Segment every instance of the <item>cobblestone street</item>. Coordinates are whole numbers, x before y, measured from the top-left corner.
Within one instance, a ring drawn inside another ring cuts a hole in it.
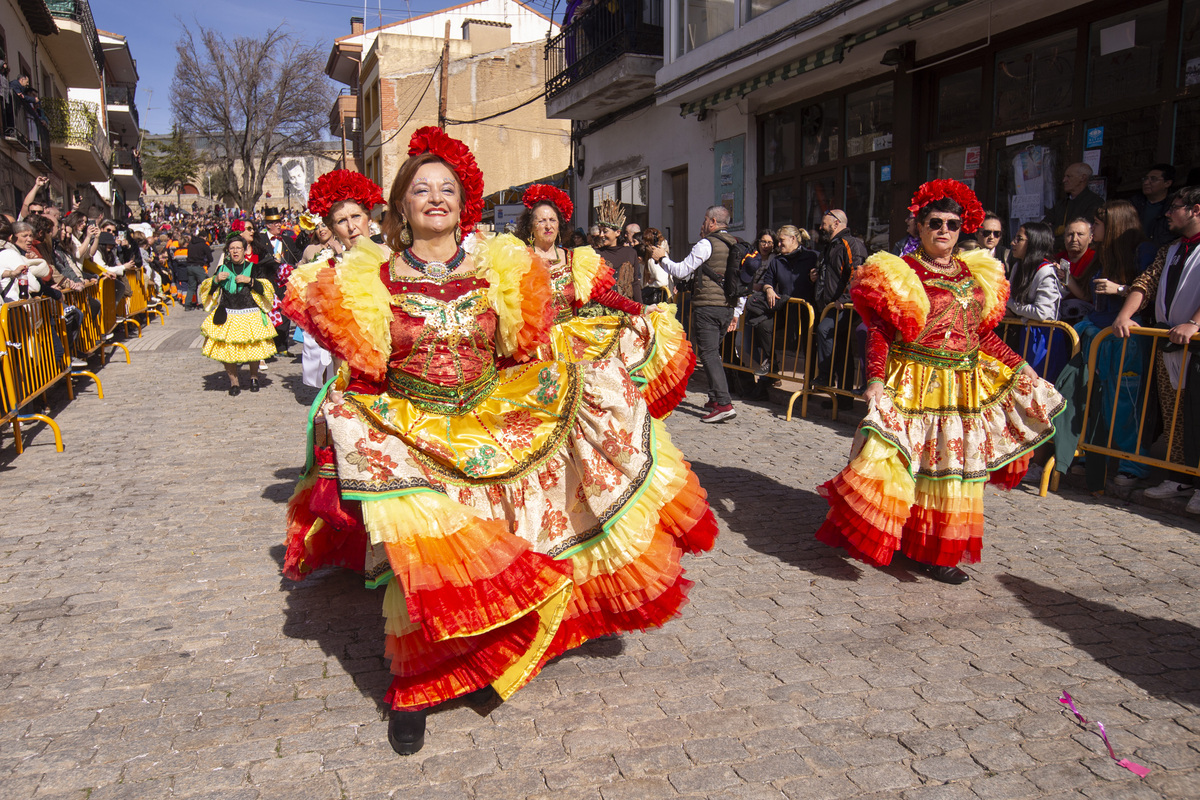
[[[1196,521],[1064,488],[1042,500],[1028,485],[1008,494],[987,488],[985,549],[966,586],[943,586],[899,564],[879,571],[848,560],[812,537],[826,509],[815,488],[845,464],[855,415],[830,423],[816,405],[808,420],[785,421],[779,405],[740,404],[737,420],[709,427],[698,422],[705,396],[694,391],[668,422],[675,441],[693,463],[722,526],[715,550],[684,561],[695,586],[683,615],[660,630],[593,642],[555,662],[511,700],[485,713],[456,704],[430,714],[425,748],[413,757],[397,757],[386,742],[382,599],[348,571],[323,571],[297,585],[281,579],[285,504],[303,462],[304,425],[313,391],[301,385],[299,361],[271,363],[262,392],[229,398],[222,366],[199,355],[198,313],[174,309],[164,329],[157,322],[100,372],[106,399],[84,380],[73,403],[55,406],[67,450],[56,454],[49,429],[38,425],[20,458],[5,431],[0,472],[6,522],[0,537],[0,772],[4,798],[344,798],[648,800],[663,798],[982,800],[1033,798],[1200,798],[1200,552]],[[1150,768],[1144,780],[1110,758],[1095,721],[1102,721],[1116,756]],[[1066,689],[1090,724],[1085,727],[1057,700]]]

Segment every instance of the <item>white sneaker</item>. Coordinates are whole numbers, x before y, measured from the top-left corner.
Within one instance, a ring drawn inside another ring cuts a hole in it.
[[[1123,473],[1119,473],[1113,478],[1113,482],[1117,487],[1127,488],[1132,487],[1136,484],[1138,479],[1134,476]]]
[[[1157,486],[1145,490],[1145,496],[1156,499],[1165,499],[1182,496],[1187,494],[1193,492],[1193,488],[1189,485],[1184,484],[1173,480],[1166,480]]]

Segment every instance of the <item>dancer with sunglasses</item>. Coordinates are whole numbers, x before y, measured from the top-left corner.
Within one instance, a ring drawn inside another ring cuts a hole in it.
[[[816,538],[876,567],[889,564],[896,550],[916,562],[921,571],[944,583],[961,584],[970,577],[955,565],[980,560],[983,529],[983,485],[989,481],[1010,488],[1021,481],[1034,448],[1053,435],[1053,418],[1064,409],[1064,400],[995,334],[994,328],[1004,314],[1009,290],[1002,266],[983,249],[954,255],[959,233],[974,233],[985,214],[973,192],[959,181],[939,180],[922,185],[911,202],[922,246],[903,258],[884,252],[876,253],[858,271],[850,292],[856,308],[870,327],[867,352],[868,411],[858,429],[848,466],[818,489],[832,507]]]

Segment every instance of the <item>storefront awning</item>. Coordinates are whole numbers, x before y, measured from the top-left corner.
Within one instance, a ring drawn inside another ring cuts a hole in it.
[[[899,18],[877,28],[846,37],[837,43],[819,51],[739,83],[702,99],[681,105],[681,116],[697,113],[729,100],[743,97],[753,92],[833,63],[842,61],[846,51],[903,27],[940,15],[977,0],[943,0],[943,1]]]

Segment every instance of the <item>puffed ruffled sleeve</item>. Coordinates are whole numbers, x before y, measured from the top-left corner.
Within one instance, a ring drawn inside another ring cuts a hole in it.
[[[386,249],[363,236],[346,254],[338,267],[323,266],[318,268],[307,283],[297,278],[296,293],[303,285],[303,307],[299,313],[311,327],[304,330],[313,335],[317,343],[348,364],[352,372],[378,382],[386,378],[387,362],[391,352],[390,326],[392,317],[389,294],[380,277],[380,267],[391,255]],[[294,311],[298,303],[294,296],[292,306]]]
[[[608,308],[636,315],[644,313],[644,306],[627,298],[613,290],[615,283],[615,276],[612,269],[592,247],[585,246],[572,250],[572,281],[575,292],[574,304],[578,309],[590,302],[596,302]]]
[[[855,272],[850,289],[851,298],[858,313],[870,325],[876,320],[882,320],[898,331],[906,341],[915,340],[924,328],[929,311],[929,299],[917,274],[904,259],[883,251],[872,256]]]
[[[539,347],[548,343],[554,316],[549,268],[542,259],[532,255],[524,244],[510,233],[477,240],[472,255],[489,284],[488,294],[489,302],[498,315],[496,349],[499,355],[521,361],[530,359]]]

